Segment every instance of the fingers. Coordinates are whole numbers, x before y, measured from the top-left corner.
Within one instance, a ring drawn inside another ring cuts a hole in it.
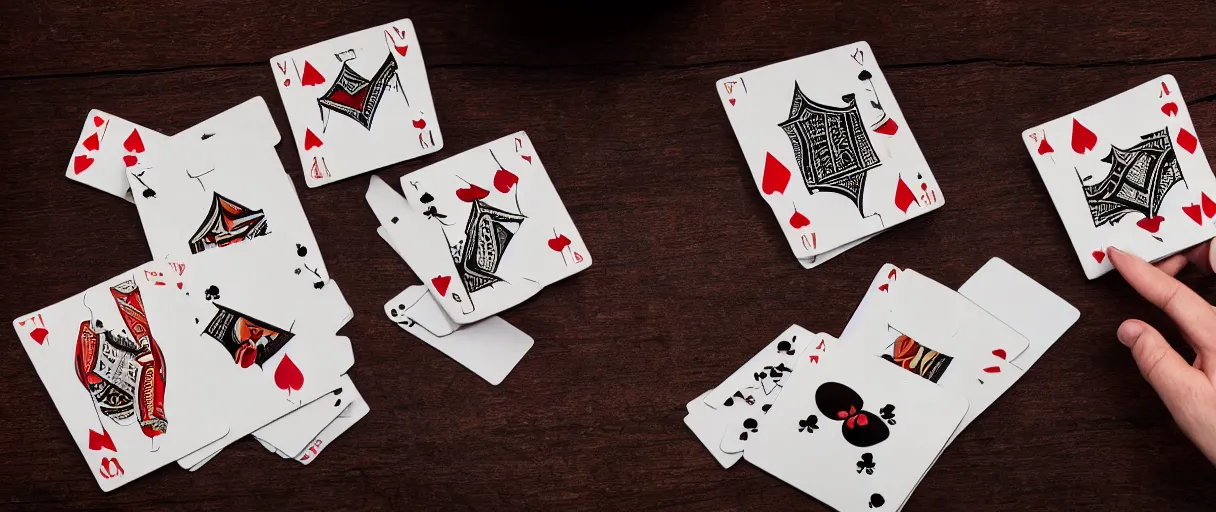
[[[1187,255],[1181,254],[1176,254],[1154,265],[1164,273],[1170,276],[1175,276],[1189,264]]]
[[[1187,338],[1198,352],[1210,353],[1216,356],[1216,310],[1200,296],[1166,273],[1135,256],[1111,247],[1108,252],[1114,266],[1134,289],[1147,300],[1163,310],[1175,321],[1183,335]]]
[[[1193,248],[1184,253],[1188,261],[1200,268],[1203,273],[1211,274],[1216,267],[1216,245],[1209,241]]]
[[[1127,320],[1118,329],[1117,336],[1121,343],[1129,348],[1142,375],[1172,411],[1177,407],[1186,407],[1188,398],[1192,396],[1192,390],[1198,379],[1204,379],[1203,374],[1191,366],[1175,351],[1155,328],[1139,320]]]

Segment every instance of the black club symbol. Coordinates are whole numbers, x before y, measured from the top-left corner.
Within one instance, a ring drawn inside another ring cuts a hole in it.
[[[789,341],[783,341],[779,342],[777,349],[778,352],[788,355],[794,355],[796,350],[793,350],[793,345],[796,341],[796,335]]]
[[[868,502],[869,508],[881,508],[885,503],[885,499],[879,494],[875,493],[870,496],[869,504]]]
[[[880,417],[884,420],[890,425],[895,425],[896,423],[894,412],[895,406],[891,404],[888,404],[880,409]]]
[[[734,399],[739,398],[749,405],[754,405],[755,401],[754,397],[750,395],[744,396],[740,391],[736,391],[731,397],[728,397],[724,403],[724,406],[730,407],[734,405]]]
[[[433,197],[431,194],[427,193],[423,193],[421,197],[420,196],[420,200],[423,204],[427,204],[433,201]]]
[[[749,430],[752,433],[756,433],[758,430],[758,421],[752,418],[748,418],[743,422],[743,426],[745,430],[740,434],[739,439],[745,441],[748,439]]]
[[[861,459],[856,463],[857,471],[860,475],[863,471],[868,475],[873,475],[876,466],[873,460],[873,455],[869,452],[862,454]]]
[[[804,420],[798,420],[799,428],[799,432],[803,432],[812,433],[819,427],[817,424],[818,419],[816,415],[810,415]]]
[[[205,300],[215,300],[220,298],[220,292],[219,288],[215,285],[209,285],[205,290]]]

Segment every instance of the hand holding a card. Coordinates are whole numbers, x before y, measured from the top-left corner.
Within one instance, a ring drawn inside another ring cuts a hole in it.
[[[1178,325],[1180,332],[1197,354],[1192,366],[1171,347],[1159,331],[1141,320],[1126,320],[1118,330],[1118,339],[1130,349],[1142,374],[1159,395],[1183,431],[1212,462],[1216,464],[1216,364],[1211,363],[1216,359],[1216,310],[1199,295],[1172,277],[1183,265],[1165,265],[1177,259],[1166,260],[1159,269],[1137,257],[1112,247],[1109,251],[1113,265],[1136,290],[1149,301],[1164,310]],[[1187,256],[1197,256],[1201,251],[1204,261],[1211,265],[1211,243],[1202,245]]]

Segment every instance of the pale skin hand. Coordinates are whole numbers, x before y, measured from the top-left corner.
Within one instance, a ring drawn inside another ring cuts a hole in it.
[[[1176,323],[1183,338],[1196,352],[1194,364],[1188,364],[1155,328],[1140,320],[1128,319],[1117,329],[1118,340],[1129,348],[1143,376],[1158,394],[1181,429],[1212,463],[1216,465],[1216,308],[1173,277],[1191,263],[1210,275],[1216,265],[1216,243],[1209,242],[1153,265],[1149,264],[1137,257],[1110,247],[1108,252],[1114,266],[1132,287],[1150,302],[1160,308]]]

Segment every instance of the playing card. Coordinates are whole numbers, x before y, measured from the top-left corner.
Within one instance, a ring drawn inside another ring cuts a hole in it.
[[[778,219],[793,252],[801,260],[822,254],[943,206],[944,198],[867,43],[861,42],[763,67],[717,81],[716,88],[759,190]]]
[[[457,330],[441,338],[433,334],[412,319],[411,315],[417,310],[429,310],[433,312],[437,307],[435,300],[428,289],[422,286],[411,286],[385,304],[385,312],[389,319],[411,334],[469,369],[493,385],[498,385],[532,347],[534,339],[498,317],[490,317],[476,323],[464,325]]]
[[[945,286],[911,269],[904,269],[889,286],[889,303],[888,325],[914,339],[941,344],[940,340],[958,339],[965,343],[975,345],[980,352],[987,353],[1007,361],[1012,361],[1025,351],[1029,345],[1029,340],[969,300]]]
[[[807,353],[806,346],[814,341],[819,342],[819,336],[795,324],[789,327],[709,393],[705,400],[706,404],[713,408],[736,407],[743,405],[752,405],[757,401],[771,404],[775,397],[768,398],[780,389],[783,381],[793,370],[803,353]]]
[[[152,287],[143,280],[144,272],[162,273],[169,271],[161,262],[154,262],[123,273],[62,302],[12,321],[24,348],[102,490],[108,492],[200,448],[225,435],[227,429],[217,401],[222,399],[205,367],[198,364],[199,350],[185,335],[185,320],[176,314],[176,301],[152,299]]]
[[[871,239],[877,234],[864,237],[845,244],[841,246],[818,255],[803,259],[798,260],[801,266],[805,269],[811,269],[819,266],[853,248]]]
[[[688,413],[683,421],[723,468],[731,468],[742,456],[742,451],[732,454],[722,451],[719,445],[725,428],[721,418],[723,412],[710,407],[704,402],[710,391],[706,392],[689,402],[686,407]]]
[[[866,293],[841,335],[840,341],[859,347],[864,353],[877,353],[886,346],[890,304],[890,286],[897,281],[902,270],[888,263],[881,268],[867,289]]]
[[[346,399],[349,403],[343,411],[310,442],[304,450],[297,454],[294,458],[301,463],[307,465],[313,462],[322,451],[332,444],[334,440],[350,428],[370,412],[370,408],[352,384],[348,390],[350,396]]]
[[[436,296],[446,312],[457,323],[469,323],[505,310],[529,298],[543,287],[588,268],[592,263],[592,258],[526,133],[517,132],[403,176],[401,186],[414,216],[424,218],[429,229],[441,231],[445,244],[420,248],[431,256],[411,265]]]
[[[959,293],[1026,337],[1029,342],[1028,348],[1011,362],[1019,368],[1026,371],[1079,319],[1080,313],[1076,308],[1040,284],[999,258],[992,258],[959,289]]]
[[[1105,250],[1112,245],[1150,261],[1156,261],[1216,236],[1216,181],[1198,139],[1180,88],[1172,75],[1165,75],[1087,108],[1023,132],[1023,139],[1044,181],[1088,278],[1093,279],[1113,269]]]
[[[289,120],[308,186],[315,187],[441,150],[443,144],[416,32],[410,19],[402,20],[348,34],[274,57],[270,63]]]
[[[149,146],[156,146],[169,138],[165,135],[100,110],[91,110],[85,120],[84,126],[65,173],[68,178],[133,202],[125,170],[136,163]]]
[[[410,310],[410,319],[435,336],[440,337],[447,336],[461,326],[453,322],[436,302],[431,300],[415,302],[415,307]],[[393,240],[385,227],[381,226],[376,232],[405,260],[405,250]]]
[[[839,343],[832,358],[812,371],[795,373],[786,384],[782,396],[765,417],[765,427],[749,441],[744,456],[750,463],[838,510],[863,510],[890,504],[893,510],[901,507],[942,449],[966,412],[967,400],[877,357],[857,352]]]
[[[262,443],[272,445],[278,451],[289,454],[298,454],[307,449],[323,429],[331,423],[345,410],[351,405],[351,398],[355,393],[353,383],[348,375],[343,375],[339,382],[340,386],[322,397],[254,431],[252,435]]]
[[[780,380],[771,392],[763,394],[763,386],[743,389],[742,395],[753,397],[753,400],[737,400],[728,398],[724,406],[719,408],[725,410],[727,427],[723,434],[719,448],[726,453],[738,453],[744,451],[747,441],[759,431],[765,423],[764,415],[779,398],[782,388]],[[753,377],[759,377],[763,383],[765,373],[770,378],[776,379],[778,374],[783,381],[794,371],[812,371],[832,356],[837,339],[829,335],[819,333],[810,335],[810,341],[799,343],[802,352],[789,354],[793,356],[788,364],[790,372],[771,368],[764,368]],[[799,327],[800,334],[807,336],[805,332]]]

